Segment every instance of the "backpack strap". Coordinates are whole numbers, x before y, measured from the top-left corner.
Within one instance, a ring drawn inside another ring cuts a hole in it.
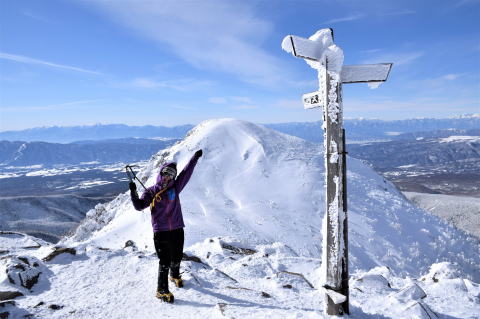
[[[156,193],[152,200],[150,204],[150,206],[151,212],[155,206],[155,203],[160,202],[162,198],[161,195],[163,193],[167,190],[167,187],[163,188],[163,189]]]

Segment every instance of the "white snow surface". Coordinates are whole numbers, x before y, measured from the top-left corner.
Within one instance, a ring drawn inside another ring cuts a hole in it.
[[[27,296],[16,299],[18,311],[27,311],[40,318],[328,318],[323,313],[323,292],[320,288],[321,225],[324,209],[324,176],[323,147],[251,123],[230,119],[204,121],[192,130],[183,141],[156,154],[138,175],[148,187],[154,183],[159,167],[165,160],[176,160],[180,170],[197,149],[203,149],[204,155],[199,161],[190,181],[181,194],[186,236],[185,253],[200,258],[203,263],[183,261],[181,271],[186,284],[184,289],[172,288],[176,304],[164,304],[154,298],[157,276],[158,258],[154,255],[149,211],[138,212],[133,209],[128,192],[109,203],[96,205],[73,236],[60,242],[62,246],[75,247],[77,255],[63,254],[48,262],[41,262],[39,267],[44,270],[37,285],[31,291],[16,287]],[[396,188],[359,161],[348,158],[350,281],[351,318],[426,318],[430,310],[442,318],[477,318],[480,311],[480,260],[479,241],[409,203]],[[28,254],[41,260],[53,249],[45,243],[43,247],[35,250],[10,251],[10,254]],[[254,250],[251,255],[230,251],[225,244]],[[3,277],[0,290],[14,290],[9,282]],[[133,240],[138,248],[122,248],[127,240]],[[3,258],[0,263],[0,274],[8,260]],[[49,309],[50,304],[64,306],[58,310]]]
[[[404,192],[404,194],[407,198],[420,207],[436,215],[449,222],[458,228],[463,230],[470,234],[480,238],[480,198],[438,194],[431,194],[411,192]]]
[[[231,119],[222,119],[203,122],[193,129],[183,141],[157,154],[139,174],[147,187],[154,184],[159,168],[165,160],[177,162],[181,170],[197,149],[203,149],[205,155],[200,159],[189,183],[181,194],[183,214],[186,225],[186,247],[213,236],[230,236],[242,242],[245,246],[280,242],[285,243],[301,256],[320,257],[322,237],[321,224],[325,207],[323,147],[252,123]],[[387,266],[398,273],[416,275],[425,270],[433,263],[446,260],[462,264],[466,274],[480,280],[480,262],[478,241],[465,235],[438,218],[413,205],[392,185],[360,161],[348,157],[348,189],[350,261],[352,269],[367,269],[377,266]],[[149,209],[139,212],[133,208],[128,191],[111,202],[99,205],[88,213],[86,219],[73,237],[64,240],[65,245],[83,241],[104,247],[118,248],[131,238],[138,246],[153,251]],[[464,252],[472,252],[463,256]]]
[[[461,142],[480,142],[480,136],[449,136],[451,137],[443,138],[439,139],[439,142],[442,143]]]

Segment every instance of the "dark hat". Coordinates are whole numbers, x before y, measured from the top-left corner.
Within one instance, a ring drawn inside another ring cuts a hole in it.
[[[173,179],[176,175],[177,174],[176,163],[170,163],[164,167],[163,168],[161,171],[161,175],[171,175]]]

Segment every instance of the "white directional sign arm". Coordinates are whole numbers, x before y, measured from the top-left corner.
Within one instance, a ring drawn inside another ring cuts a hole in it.
[[[392,67],[392,63],[382,63],[380,64],[352,65],[344,65],[342,68],[341,75],[342,83],[358,83],[379,82],[383,82],[387,80],[389,74]]]
[[[283,39],[282,44],[282,48],[296,57],[303,58],[308,60],[319,61],[320,57],[321,57],[322,53],[321,47],[319,46],[318,42],[307,39],[293,35],[288,35]]]

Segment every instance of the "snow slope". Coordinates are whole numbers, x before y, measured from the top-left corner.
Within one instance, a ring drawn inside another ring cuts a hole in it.
[[[181,169],[197,149],[204,149],[204,155],[200,160],[190,182],[181,195],[186,229],[186,247],[213,236],[231,236],[246,246],[279,242],[285,243],[301,256],[310,257],[321,257],[321,224],[324,207],[324,175],[322,146],[318,145],[250,123],[231,119],[205,121],[191,131],[183,141],[157,154],[140,174],[147,186],[154,184],[158,167],[166,160],[175,160]],[[359,161],[349,157],[348,164],[348,179],[351,269],[367,269],[377,266],[387,266],[397,273],[416,275],[427,270],[432,263],[445,260],[459,263],[467,275],[480,281],[479,241],[466,236],[444,222],[409,203],[395,187]],[[87,214],[87,218],[72,238],[66,240],[65,244],[72,244],[76,241],[84,241],[104,247],[119,248],[129,239],[134,240],[138,246],[152,251],[152,236],[148,209],[141,213],[134,211],[127,192],[110,203],[98,206]]]
[[[407,198],[420,207],[446,220],[454,225],[458,228],[463,230],[475,236],[480,237],[480,198],[472,197],[458,196],[438,194],[430,194],[411,192],[404,192],[404,194]]]
[[[37,249],[23,248],[25,240],[9,235],[8,255],[0,258],[0,292],[15,289],[26,296],[15,299],[15,304],[0,305],[0,313],[5,310],[18,317],[31,313],[37,318],[329,318],[323,314],[323,294],[320,281],[321,223],[323,212],[323,160],[322,147],[254,124],[230,119],[206,121],[191,131],[185,140],[157,154],[140,174],[146,184],[151,186],[162,161],[175,159],[182,168],[196,149],[202,148],[204,152],[189,183],[181,195],[186,227],[186,254],[181,271],[187,285],[183,289],[172,288],[176,304],[164,304],[154,298],[158,261],[152,249],[152,235],[148,211],[141,213],[133,210],[128,194],[122,194],[110,203],[98,205],[92,210],[73,236],[62,241],[60,245],[76,249],[51,259],[45,258],[54,248],[45,242]],[[449,226],[438,218],[410,204],[394,187],[357,160],[348,159],[349,186],[351,318],[479,318],[480,306],[479,265],[479,241]],[[5,276],[5,268],[17,272],[22,268],[28,279],[39,274],[38,284],[29,290],[9,282]],[[136,246],[125,247],[126,240],[135,240]],[[21,242],[17,246],[11,243],[16,238]]]

